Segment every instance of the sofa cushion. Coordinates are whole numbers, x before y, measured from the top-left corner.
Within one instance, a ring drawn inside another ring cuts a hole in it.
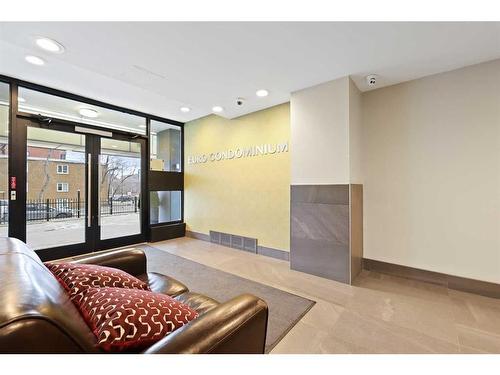
[[[158,293],[162,293],[174,297],[186,292],[189,290],[187,286],[175,279],[165,275],[153,272],[149,272],[146,274],[136,276],[141,280],[147,283],[151,291]]]
[[[113,268],[102,266],[87,264],[63,263],[55,263],[47,262],[45,264],[58,280],[65,288],[68,292],[70,297],[73,302],[78,303],[82,300],[84,291],[91,287],[114,287],[132,289],[149,290],[148,284],[123,271]]]
[[[104,288],[90,288],[85,291],[83,298],[79,305],[80,310],[87,323],[97,338],[97,345],[104,350],[114,352],[129,350],[137,351],[146,348],[197,317],[198,313],[186,305],[164,294],[136,289],[106,287]]]

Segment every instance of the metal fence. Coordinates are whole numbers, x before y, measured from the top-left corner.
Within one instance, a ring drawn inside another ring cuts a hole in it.
[[[84,218],[86,214],[86,201],[78,197],[74,199],[69,198],[59,199],[26,200],[26,222],[39,221],[46,221],[59,220],[71,218]],[[101,216],[106,216],[130,213],[137,213],[140,209],[140,199],[137,197],[121,198],[117,200],[109,199],[100,201],[100,212]],[[8,221],[8,200],[0,200],[0,224],[6,224]]]

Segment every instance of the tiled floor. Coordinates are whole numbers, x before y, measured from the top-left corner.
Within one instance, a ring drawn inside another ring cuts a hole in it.
[[[364,271],[359,277],[353,287],[314,276],[291,270],[286,262],[188,238],[159,242],[150,245],[227,272],[315,300],[316,304],[273,350],[272,353],[500,353],[500,300],[450,290],[445,287]]]

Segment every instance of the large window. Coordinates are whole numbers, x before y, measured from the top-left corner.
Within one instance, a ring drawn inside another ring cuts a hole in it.
[[[183,132],[182,123],[107,104],[42,86],[2,77],[7,83],[0,82],[0,237],[10,235],[21,239],[36,250],[59,249],[66,245],[93,244],[95,248],[107,246],[110,239],[126,236],[129,241],[147,236],[146,229],[157,233],[179,223],[183,217],[183,172],[182,162]],[[10,175],[17,176],[17,202],[9,203],[9,186],[16,184],[16,179],[10,180],[8,164],[9,151],[27,163],[15,163],[11,165]],[[16,110],[13,114],[16,126],[10,127],[9,120],[13,109],[10,105],[11,92],[17,93]],[[145,209],[149,209],[148,198],[151,203],[151,220],[147,223]],[[13,139],[20,144],[12,148],[9,143],[9,130]],[[148,151],[151,162],[150,172],[141,167],[147,164]],[[98,187],[97,195],[89,186]],[[8,227],[9,219],[16,224]],[[47,234],[57,231],[57,237]],[[154,228],[147,229],[149,222]]]
[[[181,172],[181,128],[177,126],[162,122],[152,120],[150,127],[150,156],[151,158],[150,169],[157,171],[168,171]]]
[[[156,224],[177,221],[181,220],[181,191],[150,191],[150,224]]]
[[[9,85],[2,82],[0,82],[0,236],[8,236],[8,134],[9,130],[8,126],[9,122]]]

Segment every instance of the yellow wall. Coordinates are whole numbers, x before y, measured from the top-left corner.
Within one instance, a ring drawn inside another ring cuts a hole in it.
[[[231,120],[212,115],[187,123],[185,129],[185,220],[189,231],[207,234],[211,230],[257,238],[259,245],[282,250],[289,251],[290,222],[290,151],[279,153],[194,164],[188,164],[188,157],[256,145],[289,142],[290,126],[290,107],[287,103]]]

